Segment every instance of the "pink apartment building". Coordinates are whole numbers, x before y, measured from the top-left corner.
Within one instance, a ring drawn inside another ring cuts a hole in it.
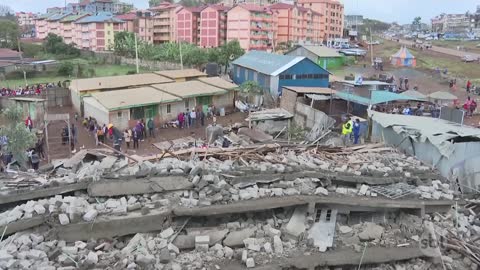
[[[277,12],[277,27],[278,29],[276,43],[286,43],[290,42],[297,43],[302,42],[319,43],[321,40],[321,14],[310,9],[295,5],[292,5],[284,3],[278,3],[269,6],[270,9]]]
[[[138,35],[139,39],[149,43],[153,43],[154,38],[154,34],[153,30],[154,26],[154,20],[152,16],[152,12],[147,10],[138,10],[136,13],[137,17],[135,21],[134,22],[134,27],[135,31]]]
[[[344,20],[344,5],[338,0],[298,0],[298,4],[306,8],[309,8],[323,15],[322,18],[322,23],[321,34],[324,40],[336,38],[340,38],[343,36]]]
[[[177,4],[173,4],[166,2],[164,2],[159,5],[155,7],[148,9],[154,13],[153,20],[153,43],[158,44],[169,42],[173,42],[177,40],[176,37],[176,17],[177,11],[183,7]]]
[[[34,25],[35,23],[35,16],[33,13],[29,12],[17,12],[16,15],[17,20],[19,25],[21,26],[25,26]]]
[[[90,14],[79,14],[77,15],[70,15],[60,20],[60,36],[62,36],[64,40],[64,42],[68,44],[75,43],[74,38],[75,40],[76,32],[76,26],[75,22],[85,17],[90,16]]]
[[[123,31],[124,27],[124,21],[115,18],[107,14],[97,14],[99,15],[89,16],[79,20],[76,23],[76,34],[74,40],[78,48],[94,51],[101,51],[112,50],[114,43],[114,34],[117,32]]]
[[[135,32],[134,23],[137,18],[135,12],[132,12],[124,14],[115,16],[115,18],[120,20],[124,21],[123,28],[124,31],[131,32]]]
[[[38,17],[37,17],[35,21],[35,29],[37,38],[41,39],[45,39],[46,38],[48,34],[47,21],[46,22],[47,15],[42,15]]]
[[[229,10],[227,16],[227,41],[238,40],[242,48],[246,50],[272,50],[274,41],[276,38],[276,14],[270,9],[266,7],[249,4],[240,4]]]
[[[182,7],[177,11],[176,18],[176,27],[177,31],[176,40],[178,42],[186,42],[197,45],[199,44],[200,24],[200,14],[204,7]]]
[[[212,5],[205,8],[201,11],[200,18],[200,37],[199,35],[200,42],[200,46],[208,48],[218,47],[225,44],[227,36],[227,12],[231,8],[222,4],[217,5]]]

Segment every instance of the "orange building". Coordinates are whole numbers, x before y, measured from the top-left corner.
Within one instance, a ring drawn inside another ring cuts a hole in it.
[[[284,3],[279,3],[268,6],[270,9],[277,12],[277,26],[278,30],[276,43],[286,43],[290,42],[297,43],[301,42],[314,43],[318,43],[322,41],[321,28],[322,16],[321,14],[310,9],[295,5],[292,5]]]
[[[309,8],[323,15],[322,18],[323,26],[321,30],[321,35],[323,38],[323,40],[327,40],[336,38],[340,38],[343,36],[344,20],[344,5],[338,0],[298,0],[298,4],[306,8]]]
[[[249,4],[240,4],[229,10],[227,14],[227,41],[238,40],[242,48],[246,50],[272,50],[276,39],[276,13],[267,7]]]

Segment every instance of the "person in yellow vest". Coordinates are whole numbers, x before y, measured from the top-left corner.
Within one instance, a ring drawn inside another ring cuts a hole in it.
[[[347,146],[350,141],[350,137],[353,130],[353,122],[351,118],[348,118],[344,124],[342,126],[342,138],[345,146]]]

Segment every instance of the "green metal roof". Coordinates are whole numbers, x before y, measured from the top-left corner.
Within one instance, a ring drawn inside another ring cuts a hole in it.
[[[91,15],[89,14],[76,14],[74,15],[70,15],[60,20],[60,22],[72,22],[77,20],[88,15]]]

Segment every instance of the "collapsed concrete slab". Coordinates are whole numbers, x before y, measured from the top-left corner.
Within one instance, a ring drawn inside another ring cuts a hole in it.
[[[57,187],[52,187],[32,189],[24,189],[13,192],[8,193],[0,195],[0,205],[14,202],[18,202],[47,197],[63,194],[76,191],[82,190],[86,190],[90,182],[88,181],[82,181],[82,182],[71,184],[62,185]]]
[[[307,204],[310,205],[320,204],[328,206],[331,208],[340,208],[361,211],[372,211],[382,209],[393,209],[416,210],[420,211],[420,213],[445,212],[449,210],[453,203],[452,201],[444,200],[431,201],[411,200],[394,200],[378,198],[341,196],[336,195],[322,196],[293,195],[293,196],[274,197],[252,200],[240,201],[225,205],[214,205],[194,208],[180,207],[176,207],[172,210],[175,216],[209,216],[242,213],[254,211],[262,211],[272,209],[303,205]]]
[[[185,190],[191,189],[193,186],[191,182],[185,177],[179,176],[170,176],[168,177],[154,177],[142,179],[120,180],[102,181],[94,182],[88,186],[88,192],[90,196],[105,196],[109,197],[113,196],[126,195],[157,193],[166,191]]]
[[[45,221],[46,217],[42,215],[26,219],[21,219],[19,220],[0,227],[0,232],[1,232],[5,231],[5,235],[10,235],[15,233],[18,232],[26,230],[42,225]]]
[[[143,215],[140,213],[131,213],[126,216],[116,217],[117,216],[99,217],[92,223],[84,222],[75,224],[71,224],[54,228],[55,233],[58,239],[72,242],[80,240],[84,240],[115,237],[138,233],[142,233],[161,230],[164,222],[171,212],[163,209],[164,210],[152,210],[148,215]]]
[[[362,265],[369,265],[396,262],[397,261],[403,261],[418,258],[424,258],[429,256],[422,253],[418,247],[387,248],[383,247],[367,247],[362,260],[362,252],[357,252],[352,249],[340,249],[323,253],[317,253],[310,255],[297,254],[298,256],[293,255],[288,258],[278,258],[277,262],[272,264],[256,267],[251,269],[260,270],[295,269],[304,270],[316,269],[323,266],[335,267],[350,266],[358,266],[361,260]],[[244,265],[241,265],[240,262],[232,261],[225,265],[220,265],[221,269],[237,270],[244,269]]]

